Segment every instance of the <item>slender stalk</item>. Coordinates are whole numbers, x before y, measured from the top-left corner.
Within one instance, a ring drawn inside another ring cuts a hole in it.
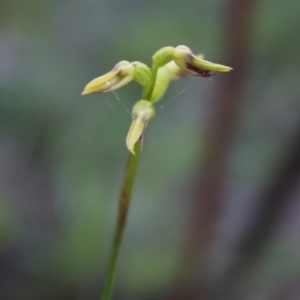
[[[141,141],[138,141],[135,146],[135,155],[130,154],[127,164],[124,178],[119,200],[119,207],[117,224],[113,242],[112,250],[111,255],[109,262],[108,271],[104,288],[104,291],[102,296],[102,300],[110,300],[112,295],[118,259],[119,254],[124,232],[125,227],[131,199],[132,189],[134,182],[139,159],[140,155],[141,145]]]

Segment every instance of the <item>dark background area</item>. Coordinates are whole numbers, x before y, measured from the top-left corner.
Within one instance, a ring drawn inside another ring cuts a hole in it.
[[[211,79],[190,77],[172,83],[166,95],[156,106],[157,114],[148,126],[119,264],[114,299],[219,300],[300,300],[300,113],[299,54],[300,2],[296,0],[211,0],[121,1],[79,0],[51,1],[29,0],[1,0],[0,5],[0,299],[10,300],[25,299],[63,300],[100,299],[117,212],[118,195],[128,153],[124,140],[132,119],[123,105],[130,110],[140,96],[141,88],[134,82],[112,94],[83,97],[79,94],[90,80],[107,72],[120,60],[151,62],[151,55],[162,46],[188,45],[195,53],[203,53],[208,60],[234,67],[234,72],[214,75]]]

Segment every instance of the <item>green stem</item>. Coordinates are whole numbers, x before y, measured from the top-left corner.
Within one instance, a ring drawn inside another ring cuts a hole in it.
[[[110,300],[112,295],[115,277],[118,258],[123,237],[125,227],[131,199],[132,189],[134,182],[139,159],[140,155],[141,145],[141,141],[138,141],[135,146],[135,155],[130,154],[128,161],[121,191],[119,201],[119,207],[117,225],[114,237],[111,255],[109,263],[107,276],[102,297],[102,300]]]

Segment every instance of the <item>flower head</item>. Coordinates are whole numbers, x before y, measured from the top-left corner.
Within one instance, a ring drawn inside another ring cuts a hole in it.
[[[155,113],[154,107],[153,106],[149,101],[145,100],[140,100],[134,105],[132,113],[132,123],[129,130],[126,140],[126,144],[129,151],[133,154],[135,154],[134,149],[134,147],[137,141],[142,138],[144,132],[146,128],[149,121],[154,117]]]
[[[215,72],[227,72],[233,69],[229,67],[204,60],[202,55],[196,55],[186,46],[181,45],[175,48],[170,46],[164,47],[155,52],[152,58],[152,66],[151,70],[147,65],[137,61],[132,62],[124,61],[118,62],[111,71],[93,80],[86,85],[81,95],[97,93],[107,93],[115,90],[127,84],[133,80],[143,86],[142,100],[139,101],[134,105],[132,113],[132,122],[126,140],[126,144],[129,151],[134,154],[134,148],[136,143],[143,138],[143,135],[149,121],[154,117],[155,113],[153,104],[160,100],[165,93],[171,81],[175,80],[188,75],[192,75],[204,77],[209,77]]]
[[[179,46],[175,48],[174,55],[174,62],[185,72],[197,76],[208,77],[212,75],[212,72],[227,72],[232,70],[232,68],[222,65],[213,63],[202,59],[202,57],[194,55],[190,48],[186,46]]]
[[[134,66],[130,62],[126,61],[122,61],[117,63],[113,69],[109,72],[99,77],[94,79],[86,85],[82,93],[82,95],[90,94],[95,93],[106,93],[117,89],[127,84],[133,79],[134,75]]]

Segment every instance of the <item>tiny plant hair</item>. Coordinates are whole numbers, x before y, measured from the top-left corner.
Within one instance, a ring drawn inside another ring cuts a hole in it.
[[[132,122],[126,138],[126,145],[129,151],[129,158],[126,166],[124,178],[120,193],[118,217],[106,279],[102,296],[102,300],[110,300],[112,296],[118,258],[121,246],[133,189],[136,172],[146,128],[150,120],[154,119],[155,113],[155,109],[154,104],[162,98],[168,87],[171,81],[177,80],[183,77],[190,75],[207,78],[218,72],[230,72],[232,68],[204,60],[202,55],[196,55],[186,46],[181,46],[174,47],[164,47],[158,50],[152,57],[152,67],[150,68],[145,64],[137,61],[133,62],[124,61],[118,62],[111,71],[101,76],[94,79],[85,86],[82,95],[93,94],[102,94],[115,91],[133,80],[140,84],[143,88],[141,99],[134,104],[132,111]]]

